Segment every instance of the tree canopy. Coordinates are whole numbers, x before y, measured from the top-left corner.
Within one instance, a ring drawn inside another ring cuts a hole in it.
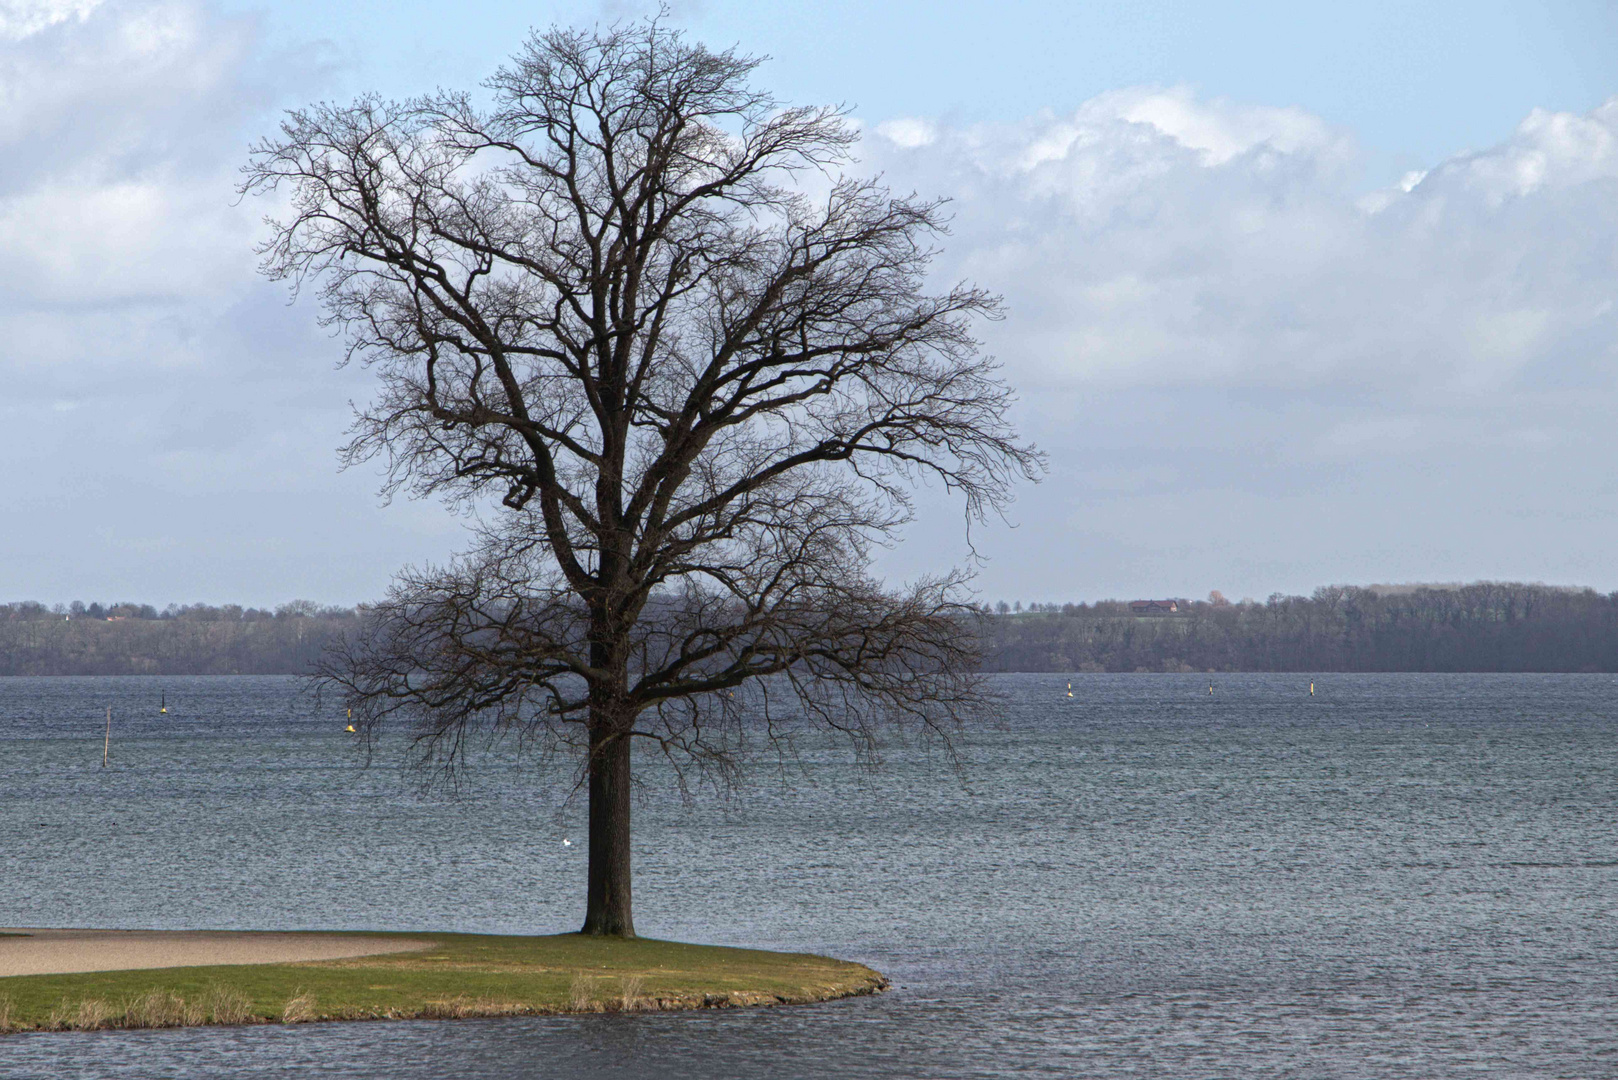
[[[696,45],[655,20],[603,29],[538,32],[478,96],[450,91],[399,103],[374,97],[298,110],[253,151],[243,188],[288,200],[263,251],[265,272],[296,286],[317,282],[327,321],[347,334],[348,356],[376,373],[377,397],[359,412],[347,460],[385,459],[391,489],[444,497],[478,511],[477,543],[451,566],[407,571],[323,670],[373,731],[392,718],[409,722],[423,756],[452,762],[470,731],[485,726],[577,750],[590,793],[590,880],[585,931],[630,935],[630,745],[643,741],[683,767],[734,771],[753,735],[776,739],[794,724],[821,724],[867,747],[886,723],[949,732],[983,703],[959,571],[893,590],[869,574],[870,552],[909,520],[911,486],[926,479],[959,494],[974,519],[1003,508],[1016,479],[1036,476],[1041,461],[1009,426],[1010,391],[974,338],[974,322],[999,315],[996,298],[970,284],[929,292],[927,270],[947,221],[940,201],[900,196],[848,169],[858,130],[838,108],[785,106],[750,83],[757,59]]]

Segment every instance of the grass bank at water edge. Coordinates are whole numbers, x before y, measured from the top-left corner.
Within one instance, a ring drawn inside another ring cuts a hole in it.
[[[576,934],[530,937],[432,933],[366,934],[427,942],[429,947],[418,951],[315,962],[167,968],[0,978],[0,1032],[168,1027],[207,1024],[294,1023],[321,1020],[403,1019],[689,1009],[808,1003],[881,992],[888,981],[869,967],[819,956],[656,941],[591,938]]]

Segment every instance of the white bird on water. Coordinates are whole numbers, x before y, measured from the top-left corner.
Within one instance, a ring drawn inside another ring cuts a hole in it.
[[[570,839],[565,838],[561,841],[564,847],[571,847],[572,843]]]

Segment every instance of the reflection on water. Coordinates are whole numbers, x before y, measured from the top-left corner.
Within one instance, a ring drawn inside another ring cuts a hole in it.
[[[965,782],[919,750],[891,749],[884,771],[865,776],[834,751],[810,751],[811,779],[766,780],[729,806],[682,802],[655,786],[637,807],[637,927],[648,936],[827,952],[872,964],[895,979],[890,995],[813,1007],[650,1016],[385,1023],[16,1037],[0,1040],[0,1076],[317,1076],[462,1077],[1089,1076],[1593,1076],[1618,1074],[1618,722],[1612,676],[1355,675],[1318,677],[1267,675],[1207,676],[1074,676],[1015,675],[999,678],[1010,699],[1002,726],[970,737]],[[439,928],[491,932],[556,932],[579,924],[583,884],[582,815],[506,762],[490,761],[459,795],[426,794],[386,764],[363,769],[335,716],[315,717],[291,679],[0,679],[0,923],[154,928]],[[100,768],[103,709],[113,705],[112,767]]]

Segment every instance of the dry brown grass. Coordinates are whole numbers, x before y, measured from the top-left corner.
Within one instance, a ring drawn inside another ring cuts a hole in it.
[[[203,1008],[211,1024],[238,1024],[251,1023],[261,1019],[253,1011],[251,1001],[241,992],[232,988],[217,984],[210,986],[204,997]]]
[[[189,1003],[177,993],[153,990],[132,1000],[126,1007],[116,1026],[151,1028],[190,1026],[205,1022],[206,1014],[200,1003]]]
[[[420,1015],[429,1019],[453,1019],[534,1014],[534,1008],[524,1003],[487,998],[475,998],[459,995],[451,999],[428,1002]]]
[[[87,998],[74,1002],[64,1002],[50,1012],[46,1025],[49,1030],[93,1030],[106,1026],[113,1015],[112,1009],[105,1000],[97,998]]]
[[[120,1009],[102,998],[87,998],[74,1002],[64,1001],[52,1011],[40,1027],[45,1030],[64,1031],[86,1031],[113,1028],[161,1028],[217,1024],[241,1024],[262,1022],[263,1018],[253,1013],[250,1000],[237,991],[218,985],[209,988],[200,1000],[189,1001],[177,993],[153,990],[126,1000]],[[14,1020],[14,1008],[10,997],[0,997],[0,1032],[22,1029]]]
[[[569,1004],[573,1012],[588,1012],[599,1011],[601,1007],[596,997],[596,979],[581,972],[576,975],[572,981],[569,992]]]
[[[282,1011],[281,1022],[289,1024],[306,1022],[318,1019],[315,1010],[315,1000],[312,994],[300,990],[291,998],[287,1001]]]
[[[625,977],[621,982],[619,992],[618,1007],[620,1011],[628,1012],[637,1011],[647,1006],[641,994],[645,979],[639,975]]]

